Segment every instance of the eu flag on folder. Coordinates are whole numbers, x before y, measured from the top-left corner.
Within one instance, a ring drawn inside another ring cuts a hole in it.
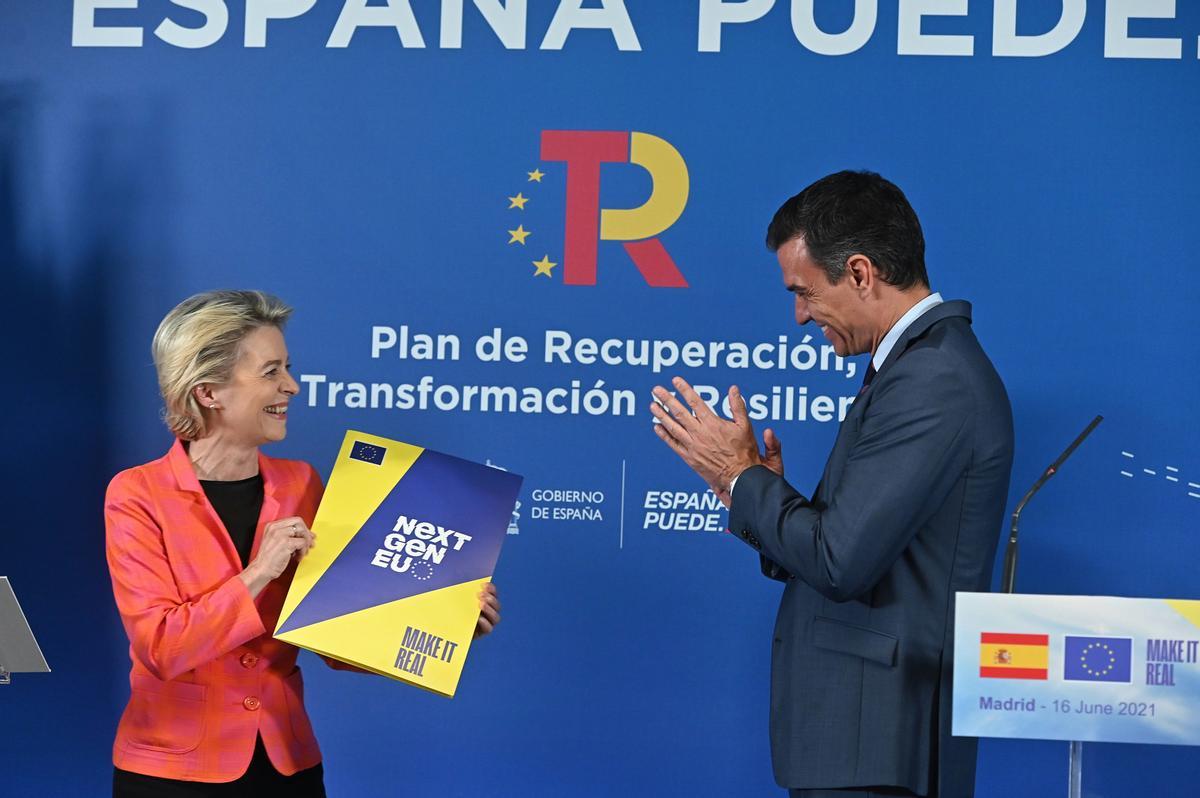
[[[382,446],[375,445],[361,441],[356,440],[349,455],[351,459],[359,460],[377,465],[382,465],[386,449]]]

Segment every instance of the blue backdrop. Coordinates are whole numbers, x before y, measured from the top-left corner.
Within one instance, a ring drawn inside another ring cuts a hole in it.
[[[126,645],[104,567],[101,497],[111,474],[166,451],[148,343],[158,321],[182,297],[214,287],[262,287],[298,308],[287,337],[303,390],[278,455],[307,459],[326,475],[344,430],[353,427],[509,468],[527,477],[496,577],[506,610],[499,632],[473,649],[458,696],[450,701],[380,679],[335,673],[302,656],[331,795],[774,795],[766,739],[768,646],[779,587],[759,576],[754,554],[727,536],[699,483],[651,433],[648,390],[678,372],[696,383],[758,394],[783,442],[789,479],[811,491],[836,431],[839,398],[853,395],[862,373],[822,354],[819,330],[797,328],[763,233],[776,206],[814,179],[841,168],[873,168],[903,187],[924,223],[933,288],[975,304],[975,329],[1008,384],[1018,428],[1011,504],[1096,411],[1107,420],[1025,514],[1020,591],[1197,598],[1195,529],[1200,503],[1195,353],[1200,280],[1195,267],[1200,8],[1171,0],[1032,2],[697,2],[507,0],[387,2],[280,0],[164,0],[60,0],[0,7],[0,255],[5,277],[6,522],[0,556],[55,671],[0,690],[4,795],[104,795],[116,722],[128,694]],[[1084,790],[1093,796],[1166,795],[1200,779],[1200,758],[1185,748],[1088,744]],[[979,796],[1060,794],[1065,788],[1066,744],[985,740],[980,744]],[[543,152],[543,131],[608,131],[617,151],[590,185],[584,165]],[[457,358],[420,360],[416,334],[456,336]],[[476,341],[497,329],[528,344],[494,363]],[[657,372],[634,361],[642,343],[669,360],[673,345],[689,358]],[[622,223],[604,210],[640,207],[653,192],[653,206]],[[733,356],[741,343],[760,357],[746,366]],[[643,271],[687,286],[657,286]]]

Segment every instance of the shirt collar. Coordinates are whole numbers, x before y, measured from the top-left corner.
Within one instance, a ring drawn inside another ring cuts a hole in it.
[[[877,372],[880,369],[898,340],[908,328],[921,316],[927,311],[943,303],[943,299],[939,292],[935,292],[914,305],[894,324],[883,338],[871,359],[871,363]]]

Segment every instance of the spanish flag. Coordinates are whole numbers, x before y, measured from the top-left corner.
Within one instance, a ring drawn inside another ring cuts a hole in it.
[[[1002,678],[1048,680],[1049,635],[1040,634],[984,633],[981,636],[980,661],[980,678]]]

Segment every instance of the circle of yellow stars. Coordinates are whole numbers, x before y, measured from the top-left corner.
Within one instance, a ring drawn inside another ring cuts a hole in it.
[[[1090,675],[1097,676],[1101,676],[1109,674],[1114,668],[1116,663],[1116,658],[1111,648],[1107,644],[1094,642],[1087,645],[1084,649],[1080,657],[1081,664],[1084,670]],[[1094,649],[1102,649],[1108,656],[1109,661],[1107,666],[1102,669],[1093,669],[1087,660],[1087,655]]]
[[[559,264],[550,260],[547,252],[540,260],[530,262],[535,268],[534,277],[543,276],[550,278],[554,275],[552,271]],[[523,223],[519,223],[516,229],[507,230],[510,237],[508,241],[509,245],[517,244],[521,246],[526,246],[526,241],[533,233],[523,227]],[[531,198],[524,196],[523,192],[519,192],[514,196],[507,197],[509,203],[508,210],[524,211]],[[527,182],[536,183],[541,183],[546,174],[536,168],[532,171],[527,172]]]
[[[432,567],[428,562],[420,561],[416,561],[411,565],[410,574],[412,577],[420,581],[427,581],[432,577],[433,573]]]

